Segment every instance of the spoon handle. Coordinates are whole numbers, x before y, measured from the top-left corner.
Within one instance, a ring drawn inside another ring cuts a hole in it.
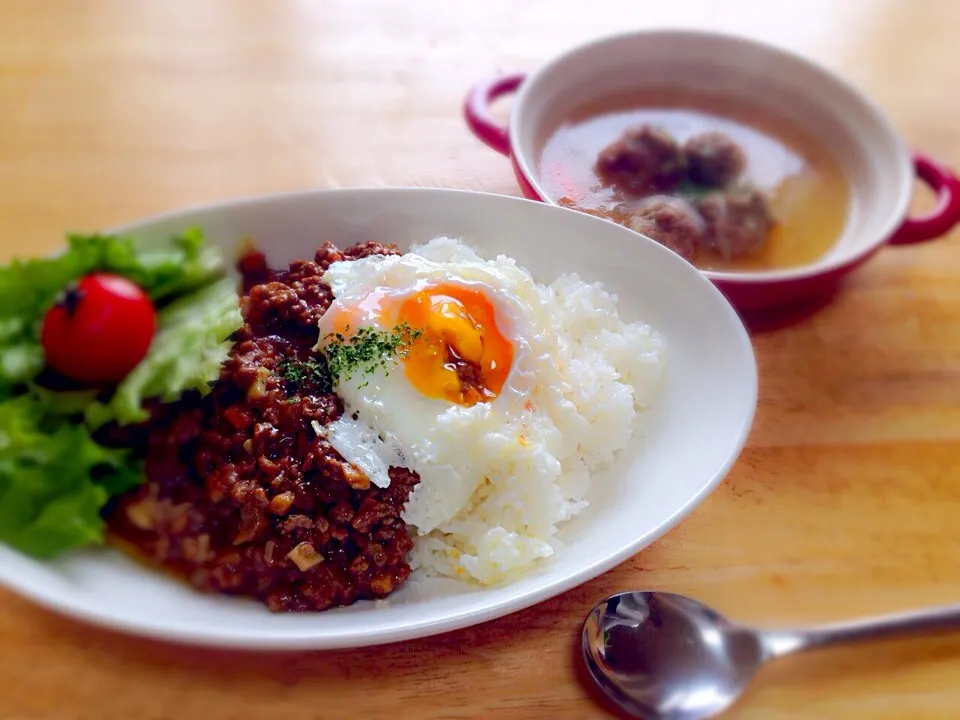
[[[960,603],[938,607],[822,626],[817,628],[787,631],[764,631],[761,635],[764,648],[771,658],[808,649],[841,643],[882,639],[900,635],[927,633],[937,631],[960,630]]]

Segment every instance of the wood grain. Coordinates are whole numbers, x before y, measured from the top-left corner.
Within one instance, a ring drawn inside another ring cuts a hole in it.
[[[690,593],[745,621],[785,626],[960,599],[960,469],[960,248],[957,235],[922,247],[887,249],[862,269],[833,303],[790,327],[754,333],[761,373],[761,402],[749,446],[725,483],[675,531],[606,576],[525,612],[447,636],[378,649],[320,654],[274,655],[225,654],[137,641],[65,621],[0,592],[0,717],[15,720],[199,720],[207,718],[589,718],[609,716],[578,679],[572,648],[582,615],[603,594],[647,586]],[[94,0],[59,3],[0,0],[0,253],[4,257],[55,249],[67,230],[92,230],[178,206],[298,188],[386,184],[444,186],[517,194],[507,162],[473,139],[460,120],[462,93],[476,80],[501,69],[532,69],[575,42],[629,27],[676,25],[722,28],[774,40],[841,71],[881,102],[912,145],[959,167],[960,63],[953,61],[960,6],[950,0],[850,0],[670,2],[664,7],[627,0],[594,0],[588,5],[535,0],[474,3],[328,0],[324,2]],[[730,718],[956,718],[960,713],[960,638],[944,637],[814,654],[769,669]]]

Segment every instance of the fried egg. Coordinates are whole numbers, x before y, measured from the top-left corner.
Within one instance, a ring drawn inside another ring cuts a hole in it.
[[[341,455],[380,487],[388,487],[390,467],[405,467],[421,476],[401,515],[419,534],[412,563],[441,574],[492,583],[556,552],[555,527],[584,508],[590,472],[630,438],[632,423],[616,423],[591,440],[591,415],[599,398],[603,411],[632,420],[636,393],[624,380],[630,373],[615,362],[636,352],[641,359],[651,336],[645,325],[629,329],[607,306],[610,297],[580,281],[566,289],[573,304],[568,309],[554,288],[539,284],[510,258],[481,259],[470,247],[450,238],[437,238],[402,255],[374,256],[331,264],[323,277],[335,299],[320,321],[317,351],[330,353],[331,343],[343,343],[362,331],[404,340],[363,371],[337,376],[334,389],[345,405],[344,415],[326,428],[328,440]],[[580,340],[600,338],[607,344],[626,328],[629,334],[604,358]]]
[[[389,486],[388,467],[405,467],[419,473],[422,479],[408,508],[409,520],[425,533],[450,520],[484,478],[482,467],[469,479],[447,466],[436,466],[431,460],[436,454],[432,439],[439,425],[456,417],[469,418],[467,410],[481,403],[502,418],[523,416],[533,408],[526,400],[533,385],[529,338],[536,333],[528,315],[531,288],[525,288],[509,271],[464,261],[438,262],[413,253],[399,256],[373,256],[359,260],[332,264],[324,277],[336,297],[320,322],[318,351],[338,335],[346,339],[362,327],[390,333],[406,324],[418,337],[370,373],[359,373],[337,383],[335,390],[345,404],[344,419],[328,428],[328,437],[339,453],[359,468],[379,487]]]

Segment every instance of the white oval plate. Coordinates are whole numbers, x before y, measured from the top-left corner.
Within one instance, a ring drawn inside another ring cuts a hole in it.
[[[612,223],[566,209],[511,197],[451,190],[419,189],[361,189],[308,192],[238,201],[168,214],[114,229],[146,243],[161,241],[189,226],[198,226],[233,259],[239,240],[254,239],[275,266],[299,258],[312,258],[316,246],[328,239],[341,246],[367,240],[389,241],[404,247],[442,235],[462,238],[485,256],[501,252],[514,258],[540,282],[549,283],[561,273],[575,271],[586,281],[599,281],[618,295],[623,318],[648,322],[667,336],[666,381],[645,439],[622,456],[614,468],[593,480],[589,508],[563,528],[560,538],[568,545],[538,571],[512,584],[491,588],[470,587],[451,580],[413,578],[384,605],[368,602],[315,614],[273,614],[252,601],[203,594],[133,562],[112,548],[86,549],[43,564],[0,545],[0,583],[46,607],[81,620],[140,635],[212,646],[270,649],[318,649],[368,645],[415,638],[465,627],[528,607],[604,573],[666,533],[719,484],[741,451],[752,423],[757,399],[756,364],[749,338],[737,315],[719,292],[695,268],[661,246]]]

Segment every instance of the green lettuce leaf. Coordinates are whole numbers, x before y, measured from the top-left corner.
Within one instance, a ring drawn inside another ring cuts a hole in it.
[[[25,382],[34,377],[41,371],[44,365],[44,353],[39,341],[26,337],[13,339],[7,344],[0,345],[0,399],[7,397],[17,384]]]
[[[43,366],[43,353],[39,338],[43,315],[69,283],[95,271],[117,273],[138,284],[156,302],[163,302],[204,287],[223,275],[223,262],[219,251],[205,244],[202,230],[190,229],[171,239],[168,247],[156,250],[139,249],[130,238],[111,235],[69,235],[67,250],[57,256],[16,260],[0,268],[0,400],[10,395],[16,386],[36,376]]]
[[[187,293],[208,284],[223,274],[223,261],[219,252],[205,243],[201,229],[193,228],[173,237],[168,248],[146,249],[138,246],[129,238],[107,235],[69,235],[69,253],[74,253],[83,258],[83,264],[88,267],[80,275],[96,270],[111,272],[124,276],[140,286],[156,302]]]
[[[175,400],[186,390],[208,391],[228,355],[233,334],[243,323],[234,282],[224,277],[223,259],[216,249],[206,246],[200,230],[191,230],[173,238],[167,247],[149,250],[138,248],[131,239],[108,235],[73,235],[61,256],[14,261],[0,268],[0,540],[34,557],[49,558],[71,549],[104,542],[103,508],[110,499],[140,485],[143,477],[141,463],[126,451],[101,446],[93,440],[92,430],[107,421],[126,423],[148,419],[143,407],[145,399]],[[120,274],[141,286],[158,306],[158,331],[144,360],[115,388],[109,399],[101,402],[97,390],[55,390],[38,385],[36,380],[45,363],[39,333],[45,312],[69,283],[95,271]]]
[[[126,277],[139,285],[156,301],[200,287],[223,274],[223,261],[217,250],[205,244],[202,230],[190,229],[172,238],[168,247],[155,250],[138,248],[131,238],[105,234],[68,235],[68,249],[56,256],[15,260],[0,268],[0,322],[7,318],[38,319],[68,283],[94,271],[112,272]]]
[[[103,521],[100,513],[109,498],[137,486],[143,476],[139,464],[125,451],[106,448],[94,442],[88,429],[81,424],[68,422],[56,414],[41,400],[30,395],[21,395],[0,403],[0,540],[35,557],[48,558],[70,549],[103,542]]]
[[[115,393],[106,403],[94,402],[87,406],[85,415],[89,426],[96,428],[112,420],[122,425],[147,420],[148,414],[143,408],[144,400],[156,398],[166,402],[176,400],[184,391],[195,390],[205,395],[220,374],[221,366],[228,356],[233,343],[231,336],[244,324],[234,281],[226,278],[177,300],[162,310],[158,316],[158,331],[145,358],[117,387]]]

